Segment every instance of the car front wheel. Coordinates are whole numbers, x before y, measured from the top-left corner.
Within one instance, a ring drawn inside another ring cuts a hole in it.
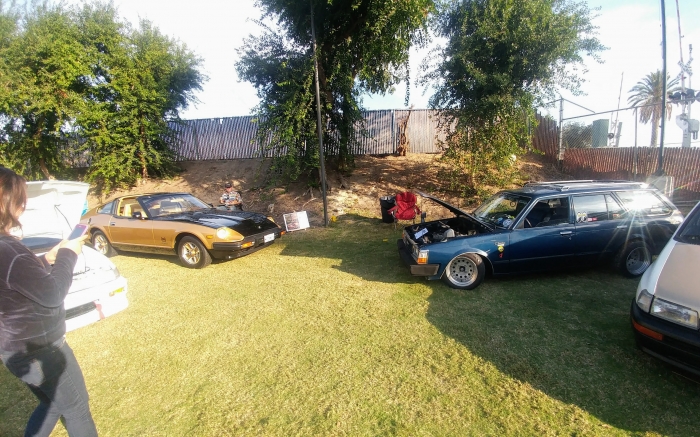
[[[447,283],[450,287],[458,289],[470,290],[476,288],[483,280],[485,276],[485,266],[481,257],[475,254],[467,253],[458,256],[451,260],[447,266],[443,275],[443,281]]]
[[[186,267],[199,269],[208,266],[212,261],[210,254],[197,238],[189,236],[185,236],[180,241],[178,245],[178,256],[182,263]]]
[[[617,258],[617,267],[623,275],[630,277],[636,277],[642,275],[650,265],[652,261],[652,254],[647,244],[642,241],[634,241],[625,245],[621,250]]]
[[[92,245],[94,249],[103,255],[110,257],[116,255],[116,250],[112,246],[104,233],[100,231],[95,231],[92,237]]]

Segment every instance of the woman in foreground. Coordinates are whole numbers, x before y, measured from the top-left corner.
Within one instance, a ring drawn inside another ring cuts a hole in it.
[[[11,373],[24,382],[39,400],[39,404],[29,419],[24,436],[49,436],[60,417],[71,437],[86,436],[97,436],[97,431],[89,409],[87,391],[82,372],[71,349],[65,341],[65,311],[63,302],[71,285],[74,267],[86,236],[73,240],[65,240],[41,257],[36,256],[13,235],[21,234],[20,216],[25,208],[27,199],[25,179],[10,170],[0,166],[0,358]]]

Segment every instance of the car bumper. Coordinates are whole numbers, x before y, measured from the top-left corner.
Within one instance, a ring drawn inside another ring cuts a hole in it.
[[[411,274],[415,276],[422,276],[431,277],[436,275],[440,266],[439,264],[417,264],[411,253],[410,248],[406,246],[405,242],[400,238],[397,243],[399,253],[404,263],[408,265]]]
[[[208,250],[211,256],[217,259],[233,259],[248,255],[261,249],[271,245],[279,238],[283,235],[279,232],[268,232],[261,234],[246,238],[242,241],[238,241],[234,243],[213,243],[211,249]],[[253,243],[253,245],[248,247],[243,247],[247,243]],[[272,235],[272,239],[270,240],[270,235]],[[264,241],[267,237],[268,241]]]
[[[678,325],[650,315],[640,310],[637,304],[633,301],[631,309],[632,326],[638,346],[645,352],[665,362],[700,376],[700,331]],[[653,334],[656,338],[649,336]]]
[[[120,276],[119,278],[99,286],[71,293],[66,298],[65,304],[66,310],[66,331],[68,332],[96,322],[119,312],[127,308],[129,303],[127,296],[128,287],[126,279]]]

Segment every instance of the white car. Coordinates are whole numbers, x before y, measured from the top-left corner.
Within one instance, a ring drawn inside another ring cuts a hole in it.
[[[700,376],[700,202],[690,213],[660,253],[658,257],[642,276],[631,309],[632,326],[637,344],[643,351],[674,366]]]
[[[37,255],[43,254],[69,235],[73,227],[78,224],[86,201],[89,185],[84,183],[67,181],[41,181],[27,183],[27,191],[28,197],[25,211],[20,218],[22,225],[22,242]],[[70,331],[103,319],[128,307],[127,290],[127,282],[110,260],[85,244],[75,266],[72,285],[64,302],[66,313],[66,330]]]

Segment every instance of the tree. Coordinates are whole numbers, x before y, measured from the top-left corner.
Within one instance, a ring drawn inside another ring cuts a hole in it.
[[[504,184],[514,174],[511,157],[522,153],[531,140],[529,127],[536,124],[533,106],[554,95],[555,89],[564,88],[579,94],[582,81],[579,71],[584,65],[583,55],[599,60],[597,53],[604,49],[596,37],[591,12],[585,4],[562,0],[466,0],[442,2],[434,27],[436,34],[446,39],[446,45],[436,51],[436,62],[430,66],[423,79],[424,83],[434,81],[436,90],[430,101],[431,107],[440,111],[447,136],[444,155],[455,167],[455,183],[473,195],[481,184]]]
[[[658,129],[661,118],[663,95],[663,89],[662,72],[658,70],[648,74],[629,91],[632,95],[628,98],[628,102],[633,107],[638,108],[639,117],[639,121],[645,124],[651,121],[652,125],[650,147],[656,147],[658,140]],[[679,83],[677,78],[671,79],[667,74],[667,90],[671,93],[680,89],[676,86]],[[666,112],[668,120],[671,118],[672,104],[667,102]]]
[[[63,128],[81,111],[83,102],[79,92],[79,78],[89,72],[84,52],[79,40],[77,27],[72,21],[69,13],[59,7],[40,5],[21,18],[21,33],[12,38],[3,55],[4,77],[8,80],[9,92],[3,95],[4,134],[3,161],[28,176],[49,178],[63,167]]]
[[[162,34],[147,21],[142,21],[136,30],[120,19],[113,4],[96,2],[79,7],[51,6],[42,3],[16,15],[0,10],[0,50],[2,57],[0,76],[4,86],[0,92],[0,121],[4,134],[0,141],[3,163],[30,178],[50,178],[63,171],[69,157],[79,155],[90,162],[85,179],[108,191],[117,186],[130,185],[153,174],[165,175],[172,170],[173,156],[167,145],[171,132],[168,122],[179,122],[178,112],[196,100],[193,94],[207,78],[197,70],[202,61],[183,44]]]
[[[87,91],[87,110],[77,118],[78,134],[87,141],[81,147],[90,153],[92,162],[86,179],[109,191],[115,185],[132,184],[151,175],[164,175],[170,172],[174,157],[167,143],[173,138],[168,122],[179,121],[178,112],[196,100],[192,91],[200,89],[205,77],[198,70],[201,60],[181,44],[162,34],[147,21],[141,21],[138,29],[133,30],[116,20],[116,11],[111,6],[104,8],[87,8],[82,11],[87,45],[93,54],[92,74]]]
[[[572,122],[564,125],[562,134],[563,140],[563,149],[576,148],[592,148],[592,136],[593,128],[592,124],[588,124],[577,122]]]
[[[316,109],[314,97],[314,63],[311,30],[311,7],[313,7],[316,32],[318,69],[323,119],[324,144],[328,153],[336,156],[340,170],[349,170],[353,164],[351,151],[356,142],[355,134],[361,121],[361,95],[366,92],[385,93],[402,80],[408,80],[408,55],[410,47],[424,42],[428,15],[433,9],[433,0],[344,0],[324,1],[258,0],[256,4],[264,11],[260,23],[263,32],[262,36],[249,36],[239,50],[240,58],[236,65],[239,77],[252,83],[257,89],[261,102],[256,111],[260,125],[260,141],[271,146],[276,162],[287,176],[293,178],[318,168],[318,150],[316,136]],[[265,18],[274,21],[274,25],[264,23]]]

